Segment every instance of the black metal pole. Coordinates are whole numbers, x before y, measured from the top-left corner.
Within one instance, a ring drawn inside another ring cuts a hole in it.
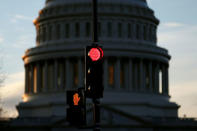
[[[94,112],[93,110],[94,114],[94,130],[92,131],[100,131],[101,130],[100,125],[100,100],[98,99],[93,99],[93,102],[94,106],[93,104],[94,108]]]
[[[93,42],[98,42],[98,20],[97,7],[97,0],[93,0],[92,2],[93,12],[92,17],[93,21],[92,19],[93,23],[91,24],[93,24],[93,28],[91,29],[93,29],[92,34],[93,32]]]
[[[93,9],[92,19],[93,29],[92,27],[93,31],[92,30],[93,37],[92,37],[93,39],[93,43],[96,44],[97,44],[98,40],[98,20],[97,5],[97,0],[92,0],[92,11]],[[92,130],[96,131],[100,131],[100,100],[98,99],[93,99],[93,108],[94,106],[93,110],[94,116],[93,114],[94,118],[94,129]]]

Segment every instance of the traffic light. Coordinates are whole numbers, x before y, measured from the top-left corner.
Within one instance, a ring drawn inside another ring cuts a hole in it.
[[[95,98],[95,99],[104,97],[103,96],[103,89],[104,91],[103,82],[103,51],[101,46],[95,45],[91,45],[93,46],[88,46],[86,47],[85,62],[85,91],[86,97],[91,98]]]
[[[80,88],[77,90],[67,91],[67,103],[69,106],[69,108],[67,108],[67,121],[72,125],[77,126],[81,126],[86,125],[86,104],[85,97],[84,88]]]

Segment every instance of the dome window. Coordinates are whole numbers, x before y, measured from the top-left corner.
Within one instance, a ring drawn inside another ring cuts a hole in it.
[[[90,35],[91,30],[90,27],[90,23],[88,21],[86,24],[86,37],[89,37]]]
[[[75,25],[75,37],[79,37],[80,35],[80,25],[81,24],[77,23]]]
[[[65,24],[65,37],[68,38],[70,37],[70,26],[67,22],[67,24]]]
[[[112,23],[110,22],[108,22],[107,27],[107,36],[110,37],[112,36]]]

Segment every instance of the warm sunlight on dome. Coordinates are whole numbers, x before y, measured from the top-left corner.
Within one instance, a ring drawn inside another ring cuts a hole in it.
[[[26,94],[25,93],[22,97],[23,102],[27,102],[28,100],[28,95]]]
[[[33,22],[35,25],[37,23],[37,19],[34,19]]]

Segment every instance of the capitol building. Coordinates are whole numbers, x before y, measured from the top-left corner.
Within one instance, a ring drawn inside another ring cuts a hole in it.
[[[192,130],[196,122],[192,119],[184,119],[178,118],[178,110],[180,106],[177,103],[170,101],[169,86],[169,62],[171,58],[167,49],[160,47],[157,41],[157,29],[160,21],[155,17],[153,10],[149,8],[146,0],[98,0],[98,31],[99,43],[103,48],[104,52],[103,73],[104,96],[101,100],[101,126],[103,130],[133,130],[158,131],[163,130],[184,131]],[[56,124],[55,128],[61,125],[58,129],[73,130],[65,119],[67,115],[66,109],[68,106],[66,103],[66,91],[79,88],[84,86],[84,71],[85,47],[92,44],[92,0],[46,0],[45,6],[39,12],[39,16],[33,21],[36,29],[36,44],[33,48],[27,49],[23,57],[25,70],[25,83],[23,101],[16,106],[19,113],[19,118],[12,123],[13,126],[19,125],[29,125],[37,127],[43,127],[48,124]],[[91,101],[89,103],[90,110],[87,114],[87,122],[91,124],[92,120]]]

